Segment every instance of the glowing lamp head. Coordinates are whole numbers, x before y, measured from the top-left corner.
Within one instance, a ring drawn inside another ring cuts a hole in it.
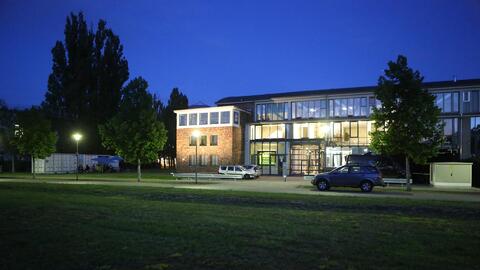
[[[74,133],[72,136],[73,139],[78,142],[79,141],[82,139],[82,134],[78,133]]]
[[[196,130],[194,132],[193,130],[192,136],[196,138],[200,137],[200,131]]]

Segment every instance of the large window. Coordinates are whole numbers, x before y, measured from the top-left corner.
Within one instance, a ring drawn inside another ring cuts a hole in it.
[[[223,111],[225,112],[221,112],[221,124],[229,124],[230,122],[230,112],[228,111]]]
[[[288,119],[288,108],[287,103],[270,103],[266,104],[260,104],[256,105],[256,120],[259,121],[271,121],[284,120]]]
[[[443,130],[443,134],[445,138],[445,144],[453,146],[457,145],[458,135],[458,119],[456,118],[449,118],[447,119],[442,119],[444,126]]]
[[[328,114],[332,117],[337,117],[358,116],[367,116],[369,111],[368,106],[367,97],[359,97],[357,98],[346,98],[329,100],[330,109]],[[375,105],[377,103],[373,102]]]
[[[179,117],[179,126],[187,126],[187,114],[180,114]]]
[[[306,123],[293,123],[293,139],[322,139],[331,140],[342,145],[367,145],[370,141],[370,133],[373,121],[346,121],[342,122],[328,122]]]
[[[198,118],[197,120],[197,114],[195,113],[190,113],[189,116],[189,125],[195,125],[199,124],[197,122]]]
[[[331,137],[330,134],[331,125],[330,122],[319,122],[317,123],[294,123],[293,128],[293,138],[296,139],[325,139],[329,137]]]
[[[325,118],[327,115],[327,100],[312,100],[310,101],[304,101],[292,102],[292,119]]]
[[[285,126],[284,124],[280,124],[278,125],[261,125],[251,126],[251,138],[258,139],[276,139],[285,138]]]
[[[443,93],[434,93],[435,99],[435,105],[442,110],[441,111],[441,112],[446,113],[458,112],[459,110],[459,93],[457,92],[447,92]]]
[[[200,113],[199,116],[200,114],[199,124],[202,125],[207,125],[208,123],[208,113]]]

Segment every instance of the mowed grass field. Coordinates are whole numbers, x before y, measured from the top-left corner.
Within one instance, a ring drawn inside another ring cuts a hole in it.
[[[103,173],[97,172],[93,173],[89,172],[90,173],[80,173],[78,176],[79,180],[92,181],[105,181],[126,182],[137,181],[137,172],[106,173],[108,172]],[[164,171],[152,170],[143,170],[142,173],[142,182],[155,182],[169,180],[176,180],[170,173]],[[37,174],[35,179],[44,180],[61,180],[63,181],[76,180],[76,173],[63,173],[61,174]],[[32,174],[30,173],[19,172],[15,173],[2,172],[0,174],[0,178],[21,179],[32,179]]]
[[[325,196],[312,196],[139,187],[11,183],[0,183],[0,269],[414,269],[480,269],[480,207],[479,203],[437,202],[377,198],[360,198]]]

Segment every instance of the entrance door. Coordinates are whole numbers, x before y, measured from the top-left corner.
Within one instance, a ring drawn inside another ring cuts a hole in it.
[[[296,145],[292,145],[290,153],[291,170],[291,174],[312,175],[316,174],[323,169],[323,160],[320,149],[319,145],[307,144],[300,144]]]
[[[262,171],[263,176],[264,175],[274,175],[278,174],[278,160],[277,155],[275,151],[259,151],[257,154],[257,165],[259,165]]]

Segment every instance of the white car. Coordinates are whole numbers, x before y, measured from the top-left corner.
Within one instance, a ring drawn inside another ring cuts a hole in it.
[[[244,179],[250,179],[255,178],[255,171],[252,169],[247,169],[240,165],[223,165],[219,167],[218,173],[221,174],[240,175],[242,175],[243,180]]]
[[[248,170],[253,170],[255,173],[255,177],[257,178],[262,174],[261,171],[260,167],[257,165],[244,165],[243,167],[247,169]]]

